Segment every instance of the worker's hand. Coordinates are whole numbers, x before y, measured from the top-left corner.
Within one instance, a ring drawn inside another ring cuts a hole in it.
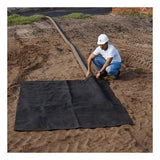
[[[97,80],[100,76],[100,72],[99,71],[96,75]]]
[[[89,71],[87,71],[86,75],[87,79],[91,74],[91,72]]]

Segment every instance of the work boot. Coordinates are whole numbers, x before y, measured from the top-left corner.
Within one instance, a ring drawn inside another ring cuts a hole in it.
[[[107,76],[109,74],[105,71],[101,72],[101,73],[99,78],[103,78]]]
[[[120,71],[118,71],[118,74],[114,76],[114,80],[115,80],[119,79]]]

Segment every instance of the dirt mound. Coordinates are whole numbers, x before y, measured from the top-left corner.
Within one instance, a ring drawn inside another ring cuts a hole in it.
[[[85,77],[70,48],[65,43],[51,23],[47,20],[42,20],[30,25],[16,26],[8,27],[8,151],[11,152],[152,152],[152,24],[150,18],[128,17],[109,15],[103,15],[99,16],[94,16],[90,19],[60,19],[56,18],[56,20],[61,27],[68,38],[76,47],[82,56],[86,64],[88,56],[95,48],[98,35],[105,32],[110,38],[110,43],[114,45],[119,50],[123,60],[120,79],[115,81],[109,76],[107,81],[115,94],[126,109],[135,124],[134,126],[126,125],[118,127],[113,127],[90,129],[82,129],[62,130],[39,132],[14,132],[14,126],[15,116],[19,92],[20,81],[26,80],[34,80],[32,81],[47,80],[85,79]],[[96,73],[95,67],[93,65],[93,72]]]

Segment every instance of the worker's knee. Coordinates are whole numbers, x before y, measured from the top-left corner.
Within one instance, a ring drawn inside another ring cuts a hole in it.
[[[114,71],[110,68],[112,67],[107,67],[106,70],[108,74],[112,74],[113,72]]]
[[[104,64],[106,60],[101,56],[97,56],[92,59],[92,60],[94,64],[100,64],[104,65]]]
[[[116,75],[117,71],[118,70],[112,67],[113,66],[108,66],[106,69],[107,73],[111,75]]]
[[[92,59],[93,63],[95,63],[99,62],[99,58],[97,56]]]
[[[117,74],[119,70],[120,69],[116,69],[111,67],[107,67],[106,70],[108,74],[113,75],[117,75]]]

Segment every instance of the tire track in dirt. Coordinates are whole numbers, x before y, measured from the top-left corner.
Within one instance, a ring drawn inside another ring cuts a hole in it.
[[[129,53],[123,50],[123,55],[124,53],[123,59],[123,63],[124,61],[127,65],[129,62],[129,65],[132,65],[137,67],[137,66],[144,69],[145,70],[150,71],[148,72],[152,72],[152,59],[149,55],[145,55],[140,53]]]

